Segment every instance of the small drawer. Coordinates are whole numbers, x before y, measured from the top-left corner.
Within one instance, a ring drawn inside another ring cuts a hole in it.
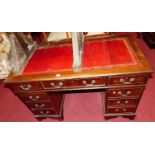
[[[14,91],[28,91],[37,90],[41,90],[42,88],[39,82],[30,82],[26,83],[22,83],[8,84],[9,87]]]
[[[136,109],[136,107],[127,107],[123,108],[107,108],[107,113],[135,113]]]
[[[107,100],[107,107],[123,107],[121,106],[125,107],[129,106],[136,107],[138,105],[139,101],[138,99],[118,99],[116,100]]]
[[[56,113],[54,109],[31,109],[34,115],[39,115],[43,116],[52,115],[56,115]]]
[[[43,102],[38,102],[34,103],[30,102],[31,103],[26,103],[26,105],[30,108],[54,108],[54,107],[49,101],[45,101]]]
[[[80,79],[76,80],[76,86],[85,87],[100,86],[106,86],[106,77],[99,77],[101,78],[96,78],[84,79]]]
[[[46,89],[59,89],[67,87],[70,87],[71,85],[71,81],[67,80],[55,80],[51,81],[42,81],[43,88]]]
[[[109,81],[108,84],[111,85],[124,85],[139,84],[145,84],[147,82],[148,76],[149,75],[126,75],[122,76],[113,76],[109,77]]]
[[[22,94],[17,94],[18,98],[19,97],[26,102],[35,102],[44,100],[48,100],[48,95],[45,93],[20,93]]]
[[[137,97],[138,98],[141,94],[143,90],[143,88],[142,87],[139,87],[135,88],[122,88],[118,89],[120,88],[116,89],[109,89],[107,93],[107,97],[110,98],[125,97]]]

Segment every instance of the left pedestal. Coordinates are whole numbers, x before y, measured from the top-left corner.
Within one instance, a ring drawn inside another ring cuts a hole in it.
[[[63,120],[63,110],[64,96],[66,96],[62,93],[56,92],[43,91],[42,92],[40,83],[36,83],[32,82],[33,83],[24,83],[10,84],[8,85],[15,94],[15,95],[19,97],[23,102],[31,111],[34,115],[39,121],[45,118],[54,118],[59,120]]]

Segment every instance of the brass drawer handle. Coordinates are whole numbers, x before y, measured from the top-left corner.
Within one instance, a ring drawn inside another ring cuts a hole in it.
[[[125,112],[128,110],[125,108],[122,110]]]
[[[45,106],[45,104],[40,104],[42,105],[36,104],[35,103],[35,107],[41,108]]]
[[[93,86],[96,82],[96,80],[92,80],[92,81],[93,82],[88,84],[86,80],[83,80],[83,84],[86,86]]]
[[[33,87],[29,84],[21,84],[19,87],[23,90],[29,90]]]
[[[59,87],[63,86],[63,82],[59,82],[59,85],[54,85],[56,84],[52,82],[49,84],[55,88],[61,88]]]
[[[39,112],[42,114],[49,114],[51,112],[47,110],[46,112],[42,111]]]
[[[118,110],[120,109],[115,109],[116,112],[120,111]]]
[[[51,111],[46,111],[46,114],[49,114],[50,112]]]
[[[118,99],[117,104],[120,104],[122,102],[119,100]]]
[[[44,112],[42,111],[39,112],[42,114],[44,114]]]
[[[125,108],[124,107],[123,112],[126,112],[128,110]],[[119,109],[115,109],[115,112],[119,112]]]
[[[130,101],[126,100],[125,99],[124,104],[128,104],[129,102]],[[116,103],[118,104],[121,104],[121,101],[119,100],[118,99]]]
[[[131,84],[134,80],[135,82],[135,78],[133,77],[132,77],[128,80],[130,81],[127,81],[123,78],[120,79],[120,83],[125,84]]]
[[[127,100],[126,99],[124,103],[127,104],[130,102]]]
[[[124,103],[122,103],[123,104],[128,104],[130,102],[127,100],[125,100]],[[118,99],[116,103],[118,104],[122,104],[120,103],[122,102],[119,100]]]
[[[132,93],[131,92],[129,89],[126,93],[127,94],[123,94],[122,91],[118,91],[118,94],[124,97],[127,96],[128,96]]]
[[[38,96],[32,97],[34,96],[29,96],[29,100],[30,99],[34,101],[38,100],[39,99],[41,98],[37,95]]]

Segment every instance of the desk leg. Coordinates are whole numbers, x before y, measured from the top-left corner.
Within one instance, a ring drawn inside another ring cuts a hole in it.
[[[129,118],[127,119],[134,120],[136,116],[136,115],[132,115],[134,116],[122,116],[125,118]]]
[[[59,121],[63,121],[64,119],[64,108],[62,106],[62,110],[61,115],[58,119]]]
[[[55,118],[61,121],[64,119],[63,112],[63,108],[65,96],[63,93],[49,93],[49,96],[51,103],[54,107],[56,112],[57,117]]]
[[[132,115],[134,116],[104,116],[105,120],[108,120],[114,118],[121,117],[126,118],[132,120],[134,120],[136,116],[137,115]]]

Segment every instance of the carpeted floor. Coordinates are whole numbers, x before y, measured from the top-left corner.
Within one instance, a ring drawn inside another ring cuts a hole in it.
[[[90,92],[88,93],[83,93],[67,94],[65,99],[64,108],[64,121],[67,122],[77,121],[84,122],[88,121],[89,122],[102,122],[106,121],[103,116],[102,107],[102,103],[99,91],[94,93]],[[3,122],[32,122],[37,121],[33,116],[32,114],[26,107],[8,88],[4,88],[4,85],[2,81],[0,83],[0,121]],[[155,96],[155,79],[154,75],[155,73],[153,73],[151,79],[149,79],[147,86],[142,97],[141,101],[137,110],[137,115],[135,119],[133,121],[138,122],[151,121],[155,121],[155,102],[153,97]],[[154,70],[155,70],[155,49],[152,50],[148,48],[146,44],[144,43],[142,39],[137,39],[137,37],[136,33],[128,33],[138,40],[137,41],[137,42],[144,53],[148,61]],[[117,117],[119,118],[114,118],[107,121],[111,122],[126,122],[131,121],[125,118]],[[47,118],[42,121],[45,122],[54,122],[58,120],[56,120]],[[118,33],[121,34],[125,34],[123,33]]]

